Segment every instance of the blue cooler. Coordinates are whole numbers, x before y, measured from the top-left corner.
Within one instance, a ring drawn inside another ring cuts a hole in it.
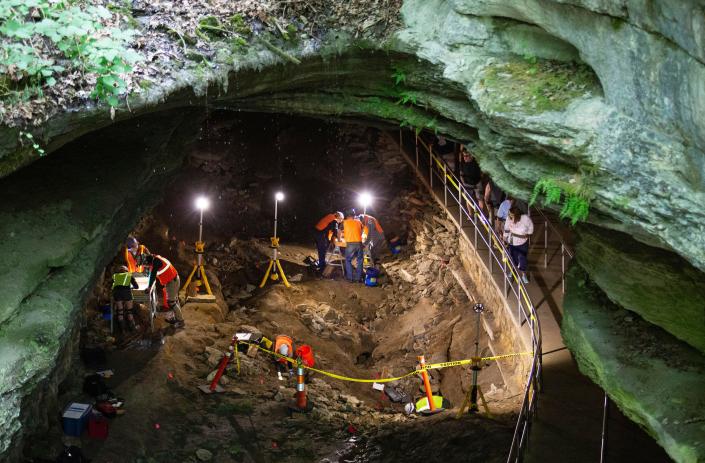
[[[378,282],[379,270],[373,267],[370,267],[365,270],[365,285],[371,287],[377,286]]]
[[[62,416],[64,434],[77,437],[80,437],[86,428],[88,423],[88,418],[92,408],[90,404],[74,403],[70,403],[66,408]]]

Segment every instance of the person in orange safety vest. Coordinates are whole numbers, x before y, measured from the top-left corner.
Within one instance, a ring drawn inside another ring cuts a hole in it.
[[[349,282],[360,282],[362,274],[362,247],[363,235],[367,236],[368,230],[356,216],[354,209],[348,209],[345,214],[345,218],[343,221],[343,236],[346,243],[345,252],[345,267],[346,277]],[[353,274],[352,260],[356,258],[356,266]]]
[[[286,335],[278,335],[275,339],[275,343],[274,352],[287,357],[292,358],[294,354],[294,347],[292,338]],[[284,372],[288,372],[290,377],[293,373],[293,365],[285,359],[277,357],[275,360],[275,364],[277,368],[277,375],[279,380],[283,380],[282,373]]]
[[[325,215],[314,227],[314,237],[316,244],[318,255],[318,271],[322,273],[326,265],[326,254],[330,244],[331,238],[337,237],[339,225],[343,220],[343,214],[340,212],[336,212]]]
[[[150,269],[148,285],[147,288],[151,288],[157,280],[165,293],[168,310],[166,317],[166,321],[178,328],[184,327],[185,323],[181,311],[178,294],[180,287],[180,279],[177,271],[171,262],[159,255],[146,255],[142,260],[146,266]]]
[[[136,238],[132,237],[128,237],[125,244],[124,255],[128,271],[132,273],[144,273],[144,267],[141,262],[142,256],[150,254],[149,250],[145,246],[140,244]]]

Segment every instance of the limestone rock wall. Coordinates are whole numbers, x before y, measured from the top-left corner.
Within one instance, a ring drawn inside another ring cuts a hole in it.
[[[49,400],[66,373],[70,362],[63,360],[72,351],[67,348],[80,322],[80,311],[85,297],[105,265],[114,258],[125,236],[140,216],[161,198],[161,190],[174,170],[181,165],[183,146],[196,135],[201,120],[200,111],[185,111],[180,113],[166,113],[120,127],[88,142],[88,146],[72,145],[63,152],[40,162],[3,180],[2,193],[5,200],[0,208],[0,234],[5,244],[6,264],[0,274],[3,290],[0,309],[0,454],[11,455],[19,450],[26,427],[31,423],[41,426],[46,420],[45,399]]]
[[[564,304],[565,313],[562,328],[563,337],[577,361],[581,371],[603,387],[610,397],[628,417],[641,425],[667,452],[677,462],[695,463],[705,459],[705,442],[702,438],[704,429],[702,417],[705,412],[705,358],[700,352],[683,344],[662,330],[640,319],[629,312],[614,305],[587,278],[583,271],[576,268],[570,272]]]

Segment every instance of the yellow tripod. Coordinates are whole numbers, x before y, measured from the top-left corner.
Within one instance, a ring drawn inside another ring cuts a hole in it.
[[[213,295],[208,281],[204,267],[203,258],[205,243],[199,240],[195,244],[195,250],[197,257],[192,270],[182,288],[183,292],[187,289],[195,274],[197,279],[195,281],[197,294],[202,282],[204,284],[208,295],[212,296]]]
[[[287,288],[292,287],[288,281],[280,263],[278,256],[279,238],[277,237],[271,237],[270,240],[271,240],[272,256],[270,259],[266,272],[259,286],[260,288],[264,287],[269,277],[275,282],[281,276],[282,281]]]
[[[491,417],[489,409],[480,385],[477,382],[477,373],[482,369],[480,357],[472,357],[473,362],[471,368],[473,372],[473,384],[466,395],[464,400],[455,418],[458,419],[464,414],[466,409],[471,413],[480,411],[477,402],[478,395],[487,416]]]

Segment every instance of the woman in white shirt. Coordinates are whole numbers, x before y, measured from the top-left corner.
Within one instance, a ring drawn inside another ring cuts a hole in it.
[[[526,285],[529,282],[526,274],[528,266],[527,257],[529,245],[529,238],[533,233],[534,227],[533,223],[528,215],[522,213],[520,209],[516,206],[512,206],[507,219],[504,225],[504,237],[505,241],[509,246],[510,255],[514,264],[521,273],[521,279]]]

